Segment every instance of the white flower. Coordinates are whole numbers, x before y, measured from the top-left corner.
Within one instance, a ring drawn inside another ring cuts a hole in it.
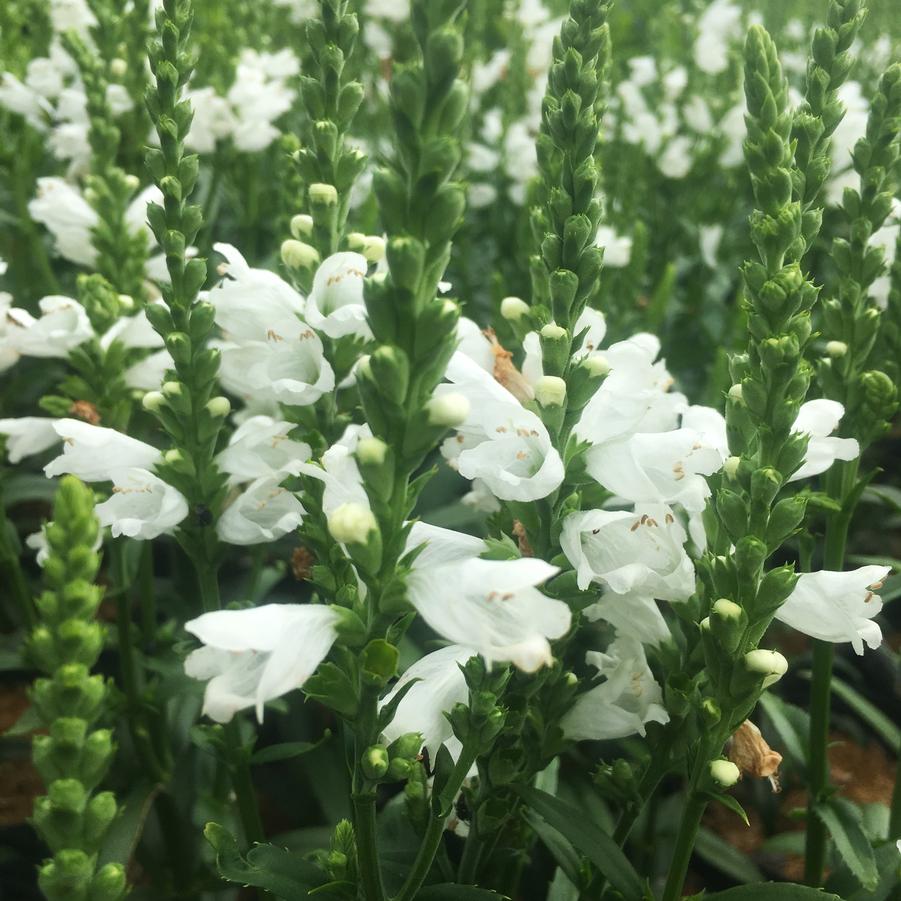
[[[572,514],[564,519],[560,542],[562,550],[576,570],[579,589],[585,591],[593,580],[604,585],[617,594],[640,593],[662,600],[677,601],[687,600],[694,592],[695,582],[694,568],[683,547],[686,537],[685,531],[667,506],[656,504],[637,505],[634,512],[624,511],[593,510]]]
[[[297,497],[279,484],[284,475],[279,473],[273,477],[261,477],[250,483],[223,513],[217,524],[217,534],[223,542],[239,545],[250,545],[271,542],[295,530],[301,522],[305,511]]]
[[[859,82],[853,80],[844,82],[838,89],[838,98],[845,110],[844,115],[834,130],[830,143],[830,149],[832,161],[831,176],[827,184],[826,194],[829,204],[836,206],[841,203],[845,187],[859,188],[859,177],[853,168],[851,156],[857,141],[865,135],[869,113],[869,102],[865,95]]]
[[[660,348],[659,340],[652,335],[642,333],[615,344],[601,353],[610,367],[610,372],[586,406],[574,432],[579,439],[598,445],[635,432],[660,432],[675,428],[679,414],[688,405],[685,396],[669,391],[673,380],[662,360],[655,362]]]
[[[699,231],[699,241],[702,259],[707,266],[712,269],[717,269],[717,253],[720,246],[724,231],[723,226],[718,224],[712,225],[700,226]]]
[[[162,338],[152,327],[144,311],[140,311],[132,316],[120,316],[100,339],[100,346],[107,351],[115,340],[128,349],[156,349],[165,346]]]
[[[776,613],[776,619],[813,638],[839,643],[851,642],[856,654],[863,654],[864,643],[873,650],[880,646],[882,639],[881,628],[872,620],[882,609],[882,602],[874,592],[880,588],[890,571],[890,567],[869,565],[847,572],[822,571],[811,573],[802,573],[792,593]]]
[[[410,9],[409,0],[365,0],[365,10],[367,17],[381,18],[396,22],[402,22],[407,20],[410,15]]]
[[[580,696],[561,722],[565,735],[574,740],[605,740],[621,738],[637,733],[643,736],[648,722],[668,723],[669,717],[663,705],[662,691],[648,666],[644,650],[640,642],[629,636],[618,636],[604,652],[587,652],[585,661],[597,668],[599,674],[606,677],[606,681]]]
[[[657,68],[655,59],[651,56],[640,56],[628,59],[627,64],[630,70],[630,81],[640,87],[648,85],[654,82],[657,78]]]
[[[252,609],[210,612],[186,623],[186,630],[197,637],[206,646],[192,652],[185,661],[185,673],[192,678],[209,681],[205,693],[203,712],[218,722],[226,723],[241,709],[255,707],[258,720],[262,721],[265,703],[303,685],[327,655],[337,636],[336,626],[340,614],[325,605],[271,604]]]
[[[296,464],[307,461],[311,454],[311,449],[306,443],[293,440],[289,437],[293,424],[262,415],[256,415],[245,420],[232,435],[226,448],[217,455],[216,462],[219,469],[230,477],[229,482],[233,485],[263,477],[270,477],[279,473],[297,471]]]
[[[216,243],[213,249],[227,260],[218,269],[224,280],[209,293],[209,301],[216,307],[216,322],[231,340],[238,342],[259,341],[283,342],[297,339],[309,328],[301,318],[304,311],[304,298],[274,272],[250,267],[238,250],[231,245]]]
[[[657,162],[659,168],[662,174],[671,179],[682,179],[690,172],[693,162],[693,158],[691,153],[692,145],[692,140],[683,135],[678,135],[670,140]]]
[[[355,454],[360,439],[372,437],[369,425],[350,424],[345,430],[341,438],[323,454],[320,465],[305,463],[298,466],[298,471],[324,482],[322,509],[327,518],[339,507],[349,504],[353,504],[368,508],[369,502],[357,464]]]
[[[111,497],[96,507],[96,513],[101,526],[110,526],[113,537],[123,536],[143,540],[151,540],[174,529],[189,513],[188,503],[181,493],[146,469],[132,468],[117,473],[113,479],[114,485]]]
[[[245,152],[258,152],[269,146],[280,134],[279,130],[273,123],[292,107],[296,93],[286,82],[298,72],[298,60],[291,51],[287,49],[274,54],[245,49],[242,53],[236,69],[235,79],[226,96],[235,118],[232,134],[233,142],[238,149]]]
[[[485,332],[476,322],[462,315],[457,322],[456,335],[458,350],[475,362],[488,373],[493,373],[495,356],[492,350],[492,344]]]
[[[719,470],[724,460],[720,450],[702,441],[699,433],[692,429],[681,428],[670,432],[636,434],[591,448],[586,455],[586,468],[589,474],[612,493],[634,503],[680,503],[687,512],[702,512],[710,493],[705,477]]]
[[[40,299],[39,306],[42,315],[37,320],[24,310],[14,308],[7,311],[7,330],[6,339],[10,347],[22,355],[45,358],[65,358],[71,350],[93,337],[94,333],[86,312],[80,304],[68,297],[53,295]]]
[[[471,479],[480,478],[499,499],[526,501],[544,498],[560,485],[564,476],[563,463],[539,417],[522,406],[518,400],[481,368],[458,351],[452,358],[446,374],[451,384],[439,386],[435,393],[439,396],[451,393],[462,394],[470,403],[469,415],[455,435],[444,442],[442,452],[464,478]]]
[[[314,328],[332,338],[339,338],[350,334],[363,339],[371,338],[372,334],[367,321],[366,309],[363,298],[363,288],[368,266],[366,258],[359,253],[341,252],[327,257],[316,270],[311,291],[306,301],[305,320]]]
[[[45,131],[47,127],[47,116],[52,110],[51,104],[28,84],[23,84],[16,76],[9,72],[4,72],[0,78],[0,106],[16,114],[20,115],[36,130]]]
[[[90,28],[96,24],[96,19],[86,0],[51,0],[49,5],[51,22],[55,34],[62,34],[74,29],[81,37],[87,37]]]
[[[604,266],[612,268],[621,268],[629,265],[631,257],[633,241],[630,236],[619,236],[610,226],[601,225],[598,229],[595,240],[596,246],[604,249]]]
[[[428,624],[445,639],[473,649],[483,657],[488,665],[507,660],[526,672],[533,672],[552,661],[549,639],[561,638],[569,630],[571,614],[565,603],[545,597],[536,586],[558,573],[558,568],[532,557],[503,561],[482,560],[475,556],[486,547],[480,539],[417,522],[412,528],[407,546],[410,551],[426,541],[426,546],[415,559],[407,585],[409,600]]]
[[[147,356],[142,360],[129,366],[123,374],[124,380],[128,387],[144,391],[157,390],[163,382],[166,371],[174,368],[174,362],[168,351],[164,349]]]
[[[738,36],[741,30],[742,9],[727,0],[715,0],[705,10],[698,20],[697,25],[698,35],[693,48],[693,57],[698,68],[712,76],[723,72],[728,67],[730,42]]]
[[[229,136],[235,127],[236,119],[227,99],[218,95],[211,86],[187,91],[185,97],[191,104],[194,114],[185,144],[191,151],[201,154],[208,154],[214,152],[217,142]]]
[[[844,413],[844,407],[838,402],[826,399],[817,399],[803,403],[791,430],[796,433],[807,433],[810,437],[803,464],[788,480],[795,481],[825,472],[837,460],[849,461],[858,458],[860,450],[857,440],[831,437],[831,433],[836,429]]]
[[[160,451],[149,445],[111,429],[92,425],[75,419],[66,418],[56,421],[53,426],[57,434],[63,441],[63,453],[45,466],[44,471],[48,477],[69,473],[73,474],[87,482],[115,481],[132,469],[150,469],[162,459]]]
[[[621,594],[608,591],[603,593],[599,600],[585,608],[582,614],[591,622],[602,620],[615,627],[617,634],[632,637],[645,645],[658,646],[672,638],[671,632],[654,598],[640,592]]]
[[[404,686],[413,680],[417,681],[407,692],[397,707],[393,718],[384,731],[384,738],[390,743],[404,734],[417,732],[422,735],[424,747],[428,749],[433,761],[440,745],[445,744],[455,761],[462,748],[461,742],[454,735],[446,715],[458,703],[467,703],[469,690],[460,667],[478,653],[470,648],[452,644],[426,655],[409,667],[381,702],[381,706],[388,704]]]
[[[0,418],[0,435],[7,436],[6,445],[10,463],[18,463],[25,457],[41,453],[58,442],[60,438],[54,427],[56,420],[42,417]]]
[[[29,202],[28,209],[32,219],[44,225],[53,236],[58,252],[67,259],[78,264],[90,267],[96,263],[96,253],[91,238],[91,232],[98,222],[97,213],[74,186],[58,177],[42,177],[37,180],[37,196]]]

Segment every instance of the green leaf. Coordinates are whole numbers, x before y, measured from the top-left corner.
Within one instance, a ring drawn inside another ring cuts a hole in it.
[[[14,723],[6,730],[0,734],[4,737],[9,737],[24,736],[45,725],[38,715],[34,707],[28,706]]]
[[[784,749],[797,765],[806,766],[806,737],[809,731],[809,718],[805,711],[783,700],[771,692],[764,692],[760,698],[760,704],[782,743]]]
[[[827,890],[834,892],[848,901],[897,901],[897,891],[901,877],[901,866],[899,862],[898,851],[894,842],[888,842],[876,850],[875,854],[877,866],[880,876],[878,885],[874,889],[860,888],[858,882],[848,867],[844,866],[837,869],[828,879],[826,885]]]
[[[490,890],[472,886],[461,885],[453,883],[443,883],[424,887],[416,896],[416,901],[489,901],[489,899],[500,899],[506,897]]]
[[[776,883],[768,882],[741,886],[721,892],[692,896],[703,901],[768,901],[842,901],[840,896],[824,892],[819,889],[792,883]]]
[[[265,889],[287,901],[298,901],[309,898],[309,890],[325,884],[329,879],[318,867],[296,854],[269,844],[257,844],[247,853],[246,857],[242,856],[235,839],[228,830],[215,823],[208,823],[204,830],[205,837],[216,852],[217,869],[222,879],[241,885],[248,885]]]
[[[749,826],[749,821],[746,812],[740,803],[731,795],[724,793],[704,793],[713,801],[718,802],[739,816],[746,826]]]
[[[98,864],[117,863],[127,867],[134,851],[141,837],[145,823],[153,806],[154,801],[161,788],[158,784],[140,783],[131,790],[122,804],[122,810],[111,829],[109,829],[99,853]]]
[[[269,746],[254,752],[251,758],[251,764],[263,764],[286,760],[301,756],[314,750],[328,740],[331,736],[331,732],[327,729],[318,742],[288,742]]]
[[[579,809],[548,794],[527,786],[518,786],[515,790],[528,805],[566,838],[597,867],[614,888],[631,900],[646,897],[646,890],[640,878],[613,838],[587,819]]]
[[[695,852],[707,863],[733,879],[740,883],[749,883],[760,882],[764,881],[764,876],[758,868],[748,857],[708,828],[702,826],[697,834],[695,846]]]
[[[528,822],[544,844],[560,868],[571,882],[576,885],[581,884],[580,865],[580,858],[568,840],[556,829],[549,825],[543,818],[533,811],[526,811],[526,818]]]
[[[813,805],[812,811],[826,827],[833,839],[838,854],[864,888],[871,890],[878,884],[879,876],[873,849],[863,830],[857,811],[851,803],[839,798],[833,798],[825,802]]]
[[[880,736],[897,755],[901,749],[901,729],[888,717],[854,688],[839,678],[834,676],[831,683],[833,692],[847,704],[873,731],[877,732]]]

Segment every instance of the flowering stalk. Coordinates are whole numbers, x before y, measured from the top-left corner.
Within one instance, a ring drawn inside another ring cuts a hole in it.
[[[47,787],[47,795],[35,799],[33,822],[53,854],[39,869],[39,885],[48,901],[117,901],[126,894],[125,874],[121,865],[109,863],[97,869],[97,853],[117,813],[117,803],[112,792],[94,793],[107,771],[115,750],[111,730],[94,728],[106,704],[107,688],[102,676],[90,674],[103,647],[103,627],[95,620],[103,591],[93,584],[101,560],[94,548],[98,530],[91,491],[73,476],[62,479],[54,501],[54,520],[46,528],[49,553],[44,566],[45,590],[37,600],[40,622],[30,635],[28,653],[46,676],[35,681],[32,696],[34,707],[47,733],[34,736],[33,759]]]
[[[467,88],[458,78],[463,54],[460,19],[465,3],[460,0],[415,1],[411,20],[423,57],[395,71],[391,87],[392,112],[397,126],[398,158],[375,176],[375,189],[388,236],[386,276],[366,280],[365,303],[376,347],[358,369],[358,383],[366,417],[375,439],[357,452],[372,512],[357,509],[353,519],[334,513],[328,522],[333,536],[347,545],[367,587],[366,627],[373,655],[382,644],[386,626],[396,615],[396,600],[406,568],[398,565],[404,553],[408,520],[423,480],[411,484],[411,478],[449,426],[457,425],[466,414],[458,397],[432,399],[455,347],[455,328],[460,314],[456,303],[436,297],[450,255],[451,240],[460,223],[464,206],[464,188],[452,180],[460,159],[459,127],[466,110]],[[363,750],[377,744],[377,686],[365,685],[366,666],[364,662],[360,712],[355,730],[356,764],[353,777],[356,831],[364,896],[371,901],[384,897],[374,843],[375,786],[361,763]],[[449,809],[467,769],[454,768],[440,796],[433,796],[421,852],[399,898],[412,899],[430,869]],[[390,661],[384,666],[382,686],[394,672]]]
[[[749,30],[745,50],[745,84],[748,136],[744,147],[757,207],[750,220],[751,236],[761,259],[744,264],[749,338],[747,353],[733,357],[730,367],[734,383],[725,405],[730,457],[726,464],[724,481],[716,493],[715,510],[719,533],[700,569],[709,598],[718,598],[700,627],[710,692],[704,707],[705,728],[695,748],[687,810],[682,822],[663,897],[667,901],[679,898],[700,819],[712,790],[710,764],[721,752],[724,742],[753,709],[761,692],[785,671],[786,663],[780,654],[756,648],[780,605],[787,599],[798,579],[790,565],[767,570],[766,561],[803,520],[807,499],[784,488],[805,457],[809,436],[791,432],[812,377],[803,355],[811,333],[810,313],[818,294],[799,266],[806,244],[802,202],[794,188],[797,181],[791,142],[792,120],[785,83],[774,42],[761,26]]]
[[[895,64],[883,76],[871,108],[866,135],[855,146],[852,165],[860,178],[860,190],[845,189],[842,211],[849,239],[835,238],[832,255],[838,274],[836,295],[823,303],[824,335],[828,354],[821,362],[817,377],[824,396],[841,403],[845,411],[840,434],[858,441],[861,451],[886,431],[898,405],[897,388],[886,372],[869,368],[884,315],[869,296],[869,289],[885,268],[881,248],[869,246],[872,235],[882,226],[892,208],[893,172],[899,158],[899,119],[901,115],[901,65]],[[811,689],[809,787],[811,807],[830,795],[828,757],[831,681],[834,651],[832,643],[815,640]],[[859,461],[836,462],[825,477],[825,488],[838,509],[827,512],[824,554],[825,569],[842,571],[850,523],[866,480],[858,477]],[[811,812],[807,819],[805,880],[817,886],[822,880],[827,833],[822,820]],[[891,359],[877,360],[873,362],[891,365]]]
[[[344,236],[352,188],[365,163],[365,157],[359,150],[346,147],[347,133],[363,98],[363,85],[349,73],[348,63],[353,53],[359,28],[356,16],[347,0],[320,0],[320,18],[310,18],[305,24],[306,52],[303,62],[302,94],[309,118],[304,136],[304,145],[294,153],[294,160],[306,188],[309,220],[295,220],[296,238],[306,238],[322,260],[336,252]]]
[[[190,0],[166,0],[157,14],[158,41],[150,49],[150,65],[157,85],[148,91],[147,104],[161,146],[147,151],[147,167],[163,195],[165,205],[149,204],[148,220],[164,254],[171,284],[162,287],[164,305],[148,306],[147,317],[163,339],[174,361],[176,377],[164,383],[162,391],[145,395],[145,407],[154,412],[176,445],[157,472],[184,495],[191,507],[190,519],[181,524],[177,537],[196,569],[203,609],[208,612],[221,607],[218,581],[219,545],[214,526],[224,498],[226,481],[213,460],[218,436],[230,405],[225,397],[213,396],[220,359],[218,350],[205,346],[214,326],[214,306],[197,298],[206,277],[206,261],[187,258],[186,249],[195,239],[202,223],[201,208],[187,201],[198,179],[198,156],[186,154],[184,144],[193,116],[190,102],[180,97],[193,69],[188,44],[193,13]],[[228,753],[239,810],[248,842],[261,840],[262,832],[249,774],[249,763],[236,720],[225,731]]]

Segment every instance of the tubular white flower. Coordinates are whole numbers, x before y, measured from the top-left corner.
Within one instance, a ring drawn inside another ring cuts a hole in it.
[[[325,605],[269,604],[254,609],[210,612],[186,623],[185,629],[206,645],[192,652],[185,661],[185,672],[191,678],[208,681],[205,692],[203,712],[217,722],[229,722],[237,711],[254,706],[258,720],[262,723],[265,703],[302,686],[325,658],[337,637],[336,625],[340,614]]]
[[[597,601],[584,609],[583,614],[591,622],[602,620],[615,627],[617,634],[634,638],[644,645],[659,646],[672,638],[671,631],[656,602],[652,596],[638,592],[619,594],[608,590]]]
[[[571,615],[565,603],[545,597],[536,586],[558,573],[558,568],[532,557],[500,562],[479,559],[474,555],[486,546],[480,540],[444,529],[417,523],[412,529],[407,546],[411,550],[426,541],[426,546],[415,560],[408,582],[408,596],[411,603],[434,630],[447,640],[475,649],[489,665],[507,660],[526,672],[533,672],[552,661],[549,639],[561,638],[569,630]]]
[[[576,364],[588,358],[599,349],[606,334],[606,322],[602,313],[587,307],[577,320],[574,331],[575,337],[582,336],[580,347],[572,354],[572,362]],[[523,338],[523,348],[525,352],[522,368],[522,374],[531,387],[535,387],[544,375],[543,364],[543,355],[540,342],[540,335],[536,332],[530,332]]]
[[[364,281],[367,273],[368,262],[362,254],[350,252],[339,252],[328,257],[319,265],[314,276],[312,289],[307,299],[306,320],[314,328],[333,338],[351,335],[368,341],[372,336],[368,323],[363,294]]]
[[[882,609],[882,601],[875,593],[891,571],[889,567],[869,565],[847,572],[823,571],[801,574],[797,584],[789,597],[776,613],[776,619],[813,638],[837,643],[850,642],[858,656],[864,653],[864,643],[871,649],[877,649],[882,641],[881,628],[873,619]]]
[[[29,202],[28,208],[31,218],[45,226],[54,238],[58,252],[67,259],[77,264],[90,267],[96,263],[96,253],[90,236],[98,221],[98,215],[76,188],[61,178],[52,176],[37,179],[37,196]]]
[[[369,502],[358,467],[355,455],[359,440],[372,437],[369,426],[352,424],[347,427],[340,440],[330,447],[323,455],[319,465],[304,463],[297,467],[299,472],[324,482],[322,508],[327,518],[339,507],[346,504],[354,504],[368,508]]]
[[[564,476],[563,463],[539,417],[525,408],[504,388],[482,369],[463,354],[456,352],[448,366],[447,377],[451,383],[439,386],[435,395],[462,394],[470,403],[469,415],[456,434],[443,443],[442,452],[463,477],[470,479],[480,478],[498,499],[526,501],[544,498],[560,485]]]
[[[156,349],[165,346],[162,338],[152,327],[144,311],[142,310],[131,316],[121,316],[116,321],[102,336],[99,343],[104,350],[108,350],[111,344],[115,341],[130,349]]]
[[[605,740],[621,738],[637,733],[644,736],[648,722],[667,723],[670,717],[663,706],[662,690],[649,668],[643,647],[637,639],[618,635],[605,652],[587,652],[586,662],[597,668],[599,674],[606,677],[606,681],[580,696],[561,722],[565,735],[574,740]]]
[[[669,432],[637,434],[590,449],[586,456],[586,470],[603,486],[618,496],[635,503],[679,503],[689,512],[702,512],[710,491],[705,477],[721,469],[723,458],[720,450],[703,442],[700,434],[691,429],[681,428]]]
[[[41,453],[61,440],[55,428],[56,420],[42,417],[22,417],[14,418],[0,419],[0,435],[6,435],[6,448],[10,463],[16,464],[26,457]]]
[[[604,356],[610,367],[610,372],[586,406],[574,432],[579,439],[598,445],[637,432],[663,432],[677,427],[678,414],[688,407],[685,396],[669,390],[673,381],[662,360],[655,362],[660,348],[659,340],[650,334],[636,334],[626,341],[616,343],[604,351]]]
[[[147,470],[133,467],[115,475],[113,492],[110,498],[96,507],[96,514],[101,526],[109,526],[113,537],[125,536],[133,539],[150,540],[171,531],[188,515],[189,509],[186,499],[180,492]]]
[[[693,594],[695,586],[694,568],[683,546],[686,540],[685,530],[666,505],[644,504],[636,506],[635,512],[596,510],[571,514],[564,521],[560,541],[562,550],[576,570],[579,589],[584,591],[593,580],[604,585],[617,594],[634,592],[669,601],[685,601]]]
[[[478,652],[468,647],[452,644],[424,656],[407,669],[381,702],[381,707],[390,702],[400,690],[412,680],[417,680],[400,702],[391,721],[384,731],[385,739],[390,742],[407,733],[418,732],[423,736],[423,745],[433,758],[443,743],[456,761],[463,746],[454,735],[446,715],[457,703],[466,703],[468,699],[468,687],[460,667]]]
[[[125,371],[123,377],[127,386],[138,390],[147,391],[158,389],[164,380],[166,372],[174,368],[174,361],[167,350],[162,349],[129,366]]]
[[[788,480],[793,481],[819,474],[829,469],[836,460],[850,461],[857,458],[861,452],[857,440],[834,437],[830,434],[836,429],[844,413],[844,407],[838,402],[826,399],[817,399],[803,403],[791,430],[796,433],[805,433],[809,435],[809,441],[803,464]]]
[[[248,485],[223,513],[217,523],[217,534],[223,542],[239,545],[251,545],[271,542],[295,530],[301,522],[305,511],[297,497],[279,484],[284,475],[260,477]]]
[[[237,249],[228,244],[216,243],[213,249],[227,260],[218,268],[224,279],[209,292],[209,300],[216,308],[216,322],[231,340],[240,343],[254,341],[277,343],[298,340],[309,328],[301,318],[304,311],[304,298],[276,274],[267,270],[251,268]]]
[[[114,430],[67,418],[56,421],[53,426],[57,434],[63,441],[63,453],[45,466],[44,471],[48,477],[70,473],[87,482],[114,481],[132,469],[149,470],[161,460],[161,452],[153,447]]]
[[[232,435],[226,448],[217,455],[216,462],[219,469],[229,476],[229,482],[233,485],[263,477],[270,477],[280,473],[297,472],[297,464],[307,461],[311,455],[311,448],[304,442],[295,441],[288,437],[294,425],[265,415],[251,416],[241,424]]]
[[[65,296],[53,295],[42,298],[39,302],[41,316],[37,320],[23,309],[12,308],[7,313],[7,327],[6,340],[10,347],[21,355],[43,358],[66,358],[71,350],[93,337],[94,333],[84,308],[74,300]]]

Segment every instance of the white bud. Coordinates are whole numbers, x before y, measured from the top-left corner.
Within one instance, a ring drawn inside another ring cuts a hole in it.
[[[225,396],[215,396],[208,401],[206,405],[207,412],[214,418],[225,418],[230,413],[231,409],[230,401]]]
[[[346,241],[348,250],[356,252],[360,252],[365,245],[366,235],[360,232],[351,232],[346,235]]]
[[[127,74],[128,68],[127,62],[123,59],[117,57],[112,60],[110,64],[110,72],[114,78],[122,78]]]
[[[591,376],[598,377],[604,376],[610,372],[611,367],[609,362],[605,355],[599,352],[591,352],[582,361],[580,365],[584,366],[589,372]]]
[[[711,625],[709,616],[701,620],[699,624],[699,628],[701,632],[708,633],[710,632]]]
[[[290,224],[290,231],[294,238],[299,239],[308,237],[312,234],[314,225],[312,217],[306,214],[299,214],[292,217]]]
[[[740,621],[742,614],[742,608],[734,602],[728,599],[720,598],[713,604],[712,609],[715,614],[720,618],[726,620]]]
[[[727,458],[723,465],[723,470],[727,477],[732,478],[736,476],[740,466],[741,458],[733,455]]]
[[[163,395],[167,397],[181,397],[183,390],[181,383],[176,381],[167,381],[162,386]]]
[[[502,317],[507,320],[513,322],[517,322],[529,313],[530,309],[529,305],[519,297],[509,296],[503,299],[500,306],[500,312]]]
[[[130,312],[134,309],[135,303],[134,299],[130,295],[124,294],[118,294],[118,301],[121,309],[125,312]]]
[[[788,670],[788,661],[780,652],[761,649],[749,651],[745,656],[745,666],[750,672],[764,675],[763,688],[767,687],[777,682]]]
[[[566,330],[554,323],[549,323],[540,330],[540,335],[545,338],[551,340],[560,340],[566,336]]]
[[[828,356],[834,359],[844,357],[848,350],[848,346],[844,341],[833,340],[826,343],[826,351]]]
[[[736,400],[741,400],[743,397],[743,390],[741,384],[736,383],[731,386],[728,392],[728,396]]]
[[[137,175],[132,174],[128,174],[125,178],[125,184],[130,191],[136,191],[140,186],[140,180]]]
[[[534,392],[536,400],[542,407],[555,406],[562,406],[566,397],[566,383],[562,378],[555,376],[543,376],[537,380],[534,386]]]
[[[331,536],[338,542],[344,544],[365,544],[370,533],[378,528],[376,519],[371,510],[357,503],[345,503],[336,508],[328,518],[327,525]]]
[[[164,461],[168,464],[174,467],[179,467],[184,461],[184,456],[180,450],[176,448],[168,450],[163,454]]]
[[[311,202],[326,205],[336,205],[338,202],[338,193],[336,189],[333,185],[321,183],[314,183],[309,186],[309,195]]]
[[[386,249],[386,242],[384,238],[380,236],[374,235],[372,236],[366,236],[362,250],[363,256],[370,262],[379,262],[385,257]]]
[[[306,268],[312,268],[319,263],[320,259],[319,255],[315,248],[310,245],[298,240],[288,239],[281,244],[281,257],[286,266],[293,269]]]
[[[160,410],[165,403],[165,397],[160,391],[152,391],[145,394],[142,400],[142,405],[144,409],[150,412],[155,412]]]
[[[374,437],[366,437],[360,439],[357,445],[356,454],[358,460],[362,463],[372,465],[382,465],[385,461],[388,449],[387,445],[381,439]]]
[[[737,765],[731,761],[726,759],[718,759],[710,762],[710,774],[714,782],[723,788],[729,788],[737,783],[741,774]]]
[[[441,395],[430,400],[426,406],[429,423],[435,426],[453,428],[462,424],[470,413],[470,404],[467,398],[460,394],[451,393]]]

